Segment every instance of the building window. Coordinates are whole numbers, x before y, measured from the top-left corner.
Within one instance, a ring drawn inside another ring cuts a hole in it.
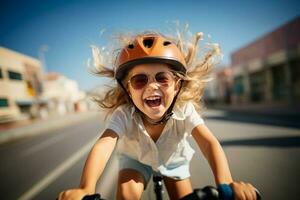
[[[22,80],[22,76],[21,73],[16,72],[12,71],[8,71],[9,79],[14,80]]]
[[[8,101],[8,99],[4,98],[0,98],[0,108],[7,107],[9,106]]]
[[[234,78],[234,92],[236,96],[242,96],[244,93],[244,87],[243,80],[244,82],[243,77],[244,76],[238,76]]]
[[[2,79],[3,78],[2,69],[0,67],[0,79]]]
[[[265,98],[265,75],[263,71],[258,71],[260,72],[256,72],[249,75],[250,89],[250,97],[252,102],[256,102],[263,101]]]

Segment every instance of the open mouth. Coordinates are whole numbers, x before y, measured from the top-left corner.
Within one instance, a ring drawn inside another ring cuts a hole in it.
[[[162,100],[160,96],[150,96],[152,97],[148,97],[145,99],[145,103],[150,107],[156,107],[160,105],[161,105]]]

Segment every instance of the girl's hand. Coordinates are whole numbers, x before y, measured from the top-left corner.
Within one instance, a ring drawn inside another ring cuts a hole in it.
[[[234,194],[234,199],[237,200],[255,200],[257,199],[256,192],[256,188],[250,184],[249,183],[239,182],[232,182],[230,185],[233,190]]]
[[[72,189],[64,191],[59,194],[58,200],[82,200],[84,196],[89,195],[88,191],[85,190],[80,188],[75,188],[77,189]]]

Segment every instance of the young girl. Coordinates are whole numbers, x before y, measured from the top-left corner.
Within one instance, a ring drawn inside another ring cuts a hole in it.
[[[187,139],[190,135],[194,138],[210,165],[219,189],[230,196],[233,192],[235,199],[256,200],[255,188],[250,184],[233,181],[225,155],[218,141],[206,126],[196,110],[201,108],[200,102],[208,74],[213,64],[212,59],[218,52],[218,46],[208,51],[200,63],[197,59],[197,46],[202,34],[198,32],[191,43],[185,43],[182,37],[175,39],[166,37],[161,34],[148,32],[137,35],[131,38],[125,38],[125,42],[118,54],[114,63],[114,70],[105,67],[101,62],[101,55],[99,49],[94,49],[93,54],[99,68],[99,74],[114,78],[118,83],[116,87],[107,92],[104,98],[98,102],[102,107],[110,109],[112,116],[102,135],[93,147],[87,159],[83,172],[79,188],[65,191],[60,193],[59,200],[80,199],[86,195],[95,193],[96,183],[118,142],[118,153],[120,160],[120,168],[117,189],[116,199],[126,199],[131,200],[140,199],[143,191],[146,187],[153,172],[162,175],[170,199],[179,199],[193,192],[190,179],[189,164],[194,152]]]

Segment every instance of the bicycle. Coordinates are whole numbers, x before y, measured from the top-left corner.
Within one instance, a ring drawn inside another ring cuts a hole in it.
[[[219,192],[216,187],[211,186],[207,186],[201,189],[201,188],[194,189],[193,193],[190,194],[180,199],[183,200],[220,200],[220,197]],[[162,177],[160,176],[153,176],[154,187],[154,191],[156,196],[156,200],[163,200],[163,188]],[[104,200],[106,199],[102,199],[100,194],[94,194],[92,195],[87,195],[81,200]],[[256,189],[257,199],[257,200],[261,200],[261,195],[259,191],[257,190]]]

